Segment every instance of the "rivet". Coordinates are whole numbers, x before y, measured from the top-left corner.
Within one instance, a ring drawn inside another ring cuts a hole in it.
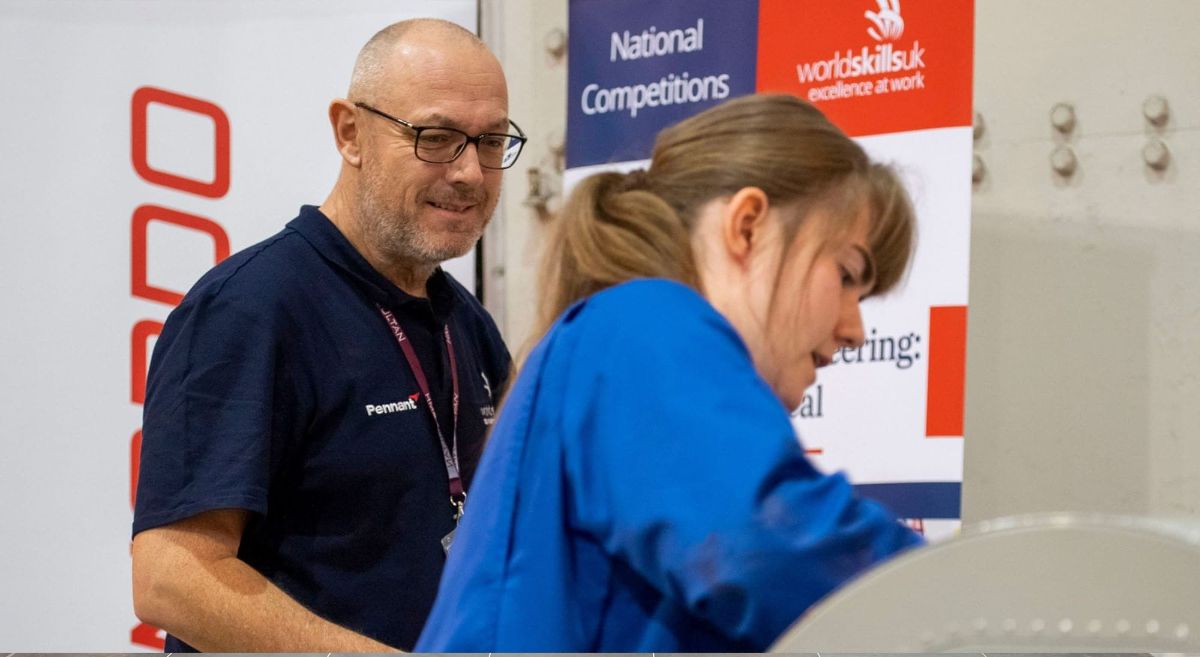
[[[977,141],[981,139],[985,131],[985,126],[984,119],[981,113],[975,111],[973,118],[973,140]]]
[[[1064,618],[1058,622],[1058,628],[1061,633],[1069,633],[1073,628],[1073,622],[1069,619]]]
[[[1125,634],[1130,631],[1132,626],[1129,620],[1121,619],[1115,623],[1115,629],[1118,634]]]
[[[1181,640],[1186,639],[1190,634],[1190,630],[1187,624],[1181,624],[1176,627],[1174,635]]]
[[[982,158],[977,154],[973,155],[972,168],[972,182],[975,184],[981,183],[986,174],[986,167]]]
[[[1149,620],[1146,624],[1146,632],[1149,634],[1157,634],[1160,629],[1160,625],[1158,621],[1154,620]]]
[[[1167,101],[1162,95],[1151,95],[1145,99],[1142,106],[1143,114],[1150,123],[1155,126],[1160,127],[1166,124],[1169,118],[1169,106]]]
[[[1004,632],[1009,633],[1013,633],[1018,629],[1018,624],[1016,620],[1010,618],[1004,620],[1001,625]]]
[[[1152,169],[1159,171],[1165,170],[1168,166],[1171,158],[1169,149],[1165,142],[1157,137],[1152,137],[1142,150],[1143,158],[1146,164]]]
[[[1058,103],[1052,107],[1050,118],[1052,126],[1060,132],[1065,134],[1070,132],[1075,128],[1076,122],[1076,116],[1074,106],[1066,102]]]
[[[564,30],[556,28],[551,30],[545,35],[543,44],[546,52],[555,60],[559,60],[564,56],[567,46],[567,36]]]
[[[1046,625],[1044,621],[1040,619],[1035,619],[1031,621],[1030,627],[1033,632],[1039,633],[1045,630]]]
[[[1074,151],[1070,146],[1058,146],[1052,151],[1050,159],[1052,168],[1055,172],[1064,177],[1070,177],[1076,172],[1078,165],[1078,160]]]
[[[1087,631],[1092,634],[1098,634],[1102,631],[1103,625],[1101,621],[1097,619],[1094,619],[1088,622]]]

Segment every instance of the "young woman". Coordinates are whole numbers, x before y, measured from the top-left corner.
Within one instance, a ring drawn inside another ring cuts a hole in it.
[[[816,600],[871,565],[920,541],[882,507],[856,497],[843,476],[821,474],[806,460],[788,416],[837,349],[863,342],[859,301],[894,287],[909,262],[914,222],[908,198],[892,172],[876,163],[813,107],[788,95],[739,97],[662,131],[648,171],[600,174],[581,182],[566,203],[548,247],[543,280],[545,335],[526,361],[494,428],[447,563],[438,598],[416,649],[430,651],[605,652],[762,651]]]

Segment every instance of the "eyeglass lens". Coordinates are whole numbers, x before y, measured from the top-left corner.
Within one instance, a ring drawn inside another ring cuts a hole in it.
[[[435,128],[426,128],[421,130],[416,143],[417,154],[422,159],[429,162],[440,163],[452,161],[460,154],[469,138],[466,134],[454,130]],[[520,140],[510,136],[501,134],[483,134],[477,140],[478,159],[481,165],[488,168],[507,168],[513,164],[520,152],[522,144]]]

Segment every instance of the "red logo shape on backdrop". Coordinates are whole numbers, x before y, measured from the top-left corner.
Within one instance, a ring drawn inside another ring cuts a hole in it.
[[[133,296],[164,303],[175,306],[183,299],[183,293],[154,286],[148,283],[147,232],[148,224],[152,221],[160,221],[203,233],[212,237],[214,248],[214,265],[220,262],[230,255],[230,244],[228,236],[220,225],[210,219],[155,205],[141,205],[133,213],[131,229],[131,290]]]
[[[140,623],[132,629],[130,635],[130,640],[132,644],[148,647],[160,651],[164,650],[165,646],[165,632],[160,629],[144,623]]]
[[[789,92],[813,103],[850,136],[862,136],[934,128],[972,125],[973,2],[966,0],[866,0],[761,0],[759,12],[759,40],[756,87],[759,92]]]
[[[868,34],[876,41],[896,41],[902,36],[904,29],[904,21],[901,13],[899,0],[877,0],[879,6],[877,11],[866,11],[864,15],[873,25],[867,29]]]
[[[132,97],[132,158],[134,168],[140,177],[151,183],[184,192],[211,198],[220,198],[227,193],[230,183],[230,123],[224,111],[218,106],[210,102],[152,87],[141,87],[135,91]],[[150,103],[157,103],[209,117],[214,123],[214,171],[211,181],[199,180],[155,169],[147,161],[147,108]]]
[[[140,471],[140,455],[143,438],[141,428],[133,434],[130,443],[130,463],[131,467],[130,488],[130,505],[133,509],[136,504],[136,495]]]

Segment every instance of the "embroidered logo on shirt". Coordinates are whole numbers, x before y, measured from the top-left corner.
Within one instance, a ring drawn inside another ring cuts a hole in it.
[[[380,404],[366,404],[365,408],[368,416],[389,414],[394,413],[408,411],[417,409],[417,402],[420,392],[409,395],[407,399],[395,402]]]
[[[495,421],[495,413],[493,392],[488,378],[484,372],[480,372],[484,387],[489,399],[493,403],[480,406],[480,410],[483,420],[485,426],[491,426]]]
[[[495,410],[493,405],[481,405],[480,410],[483,420],[485,426],[491,426],[495,421]]]

